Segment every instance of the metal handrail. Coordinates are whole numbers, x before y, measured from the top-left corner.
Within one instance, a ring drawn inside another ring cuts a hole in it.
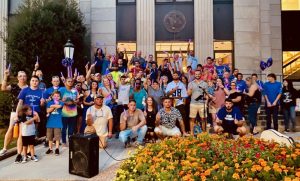
[[[293,62],[298,60],[300,57],[300,52],[297,53],[291,57],[286,60],[283,61],[283,68],[287,66]]]

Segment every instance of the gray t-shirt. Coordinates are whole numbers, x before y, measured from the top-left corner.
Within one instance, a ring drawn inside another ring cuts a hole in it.
[[[204,81],[201,80],[200,82],[196,82],[196,80],[193,81],[188,84],[188,89],[190,90],[191,88],[192,92],[191,99],[191,104],[200,104],[205,102],[202,97],[198,97],[202,95],[206,96],[203,93],[203,88],[207,93],[208,84]]]
[[[148,95],[153,97],[156,103],[159,107],[160,109],[161,107],[161,103],[162,105],[161,101],[161,97],[164,96],[164,93],[162,89],[160,88],[157,90],[153,89],[150,85],[148,88]]]

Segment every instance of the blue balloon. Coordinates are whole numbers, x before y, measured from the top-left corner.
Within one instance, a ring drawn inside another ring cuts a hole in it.
[[[267,67],[267,63],[263,61],[260,61],[260,67],[263,72]]]
[[[272,57],[270,57],[267,61],[266,65],[267,63],[267,67],[271,67],[273,63]]]

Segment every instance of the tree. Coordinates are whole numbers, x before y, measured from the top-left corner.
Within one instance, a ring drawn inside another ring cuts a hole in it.
[[[49,80],[52,75],[60,75],[61,71],[66,71],[66,69],[62,66],[61,61],[64,57],[63,50],[64,45],[70,37],[70,39],[75,47],[74,58],[75,62],[73,67],[77,67],[82,73],[85,64],[84,59],[84,53],[90,51],[85,49],[85,38],[86,28],[83,23],[83,16],[79,9],[77,2],[74,0],[25,0],[23,4],[19,7],[15,16],[8,23],[8,36],[6,40],[8,61],[12,63],[12,71],[15,73],[20,70],[24,70],[31,75],[36,60],[36,56],[39,56],[40,69],[44,72],[44,79]]]

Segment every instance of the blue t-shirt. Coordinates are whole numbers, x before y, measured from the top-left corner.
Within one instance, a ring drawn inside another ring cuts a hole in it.
[[[232,111],[231,112],[227,112],[226,107],[224,106],[218,111],[217,116],[220,119],[218,120],[222,120],[222,124],[224,124],[228,126],[232,126],[235,125],[234,122],[235,119],[240,120],[238,121],[243,120],[243,117],[241,112],[239,108],[237,107],[232,107]]]
[[[58,108],[60,109],[56,109],[52,112],[50,114],[47,121],[46,128],[62,128],[63,124],[62,126],[62,108]],[[53,100],[47,103],[47,108],[50,108],[50,106],[55,104]],[[59,101],[59,105],[63,106],[64,105],[63,102]]]
[[[101,75],[106,75],[107,74],[107,70],[109,66],[110,62],[109,60],[105,59],[103,59],[102,64],[101,71]]]
[[[145,106],[143,104],[143,98],[146,102],[147,95],[146,91],[143,89],[142,89],[138,92],[134,92],[132,88],[130,91],[130,95],[133,94],[133,97],[136,102],[136,108],[143,110]]]
[[[191,66],[192,70],[196,70],[197,68],[198,63],[198,59],[194,57],[189,55],[187,61],[187,65],[190,66]]]
[[[32,110],[38,112],[38,113],[41,112],[40,103],[40,101],[42,97],[42,90],[38,89],[34,90],[29,87],[22,89],[18,97],[18,99],[24,100],[23,101],[24,106],[25,104],[31,106]]]
[[[59,87],[55,88],[53,87],[51,87],[47,89],[46,90],[44,93],[44,98],[47,99],[51,96],[54,91],[59,89]]]
[[[263,95],[266,95],[271,104],[273,104],[273,103],[276,99],[278,95],[282,93],[282,87],[280,82],[275,81],[274,83],[266,82],[263,86]],[[279,102],[278,100],[277,104],[278,106]]]
[[[228,66],[227,65],[223,65],[217,66],[216,64],[215,68],[216,66],[216,71],[219,78],[223,78],[223,75],[225,71],[230,72],[230,70]]]
[[[245,81],[243,80],[237,80],[236,82],[236,86],[237,90],[241,91],[239,92],[245,92],[243,91],[247,90],[247,86]]]

